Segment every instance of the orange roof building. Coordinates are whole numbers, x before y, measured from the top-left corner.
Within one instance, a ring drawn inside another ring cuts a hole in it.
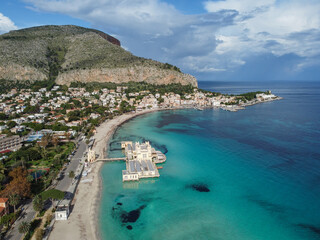
[[[4,215],[9,213],[9,209],[8,198],[0,198],[0,217]]]

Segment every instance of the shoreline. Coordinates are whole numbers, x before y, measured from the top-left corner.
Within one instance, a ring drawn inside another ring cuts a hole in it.
[[[102,154],[107,154],[108,146],[110,141],[117,129],[130,120],[134,119],[135,117],[149,113],[165,110],[170,110],[168,109],[153,109],[151,110],[147,110],[136,113],[130,114],[131,113],[118,116],[111,120],[116,120],[120,117],[119,122],[112,126],[112,129],[111,129],[105,133],[106,137],[103,139],[96,140],[94,145],[93,150]],[[98,191],[96,193],[94,197],[93,204],[94,208],[91,212],[90,224],[92,229],[95,234],[92,239],[99,240],[101,239],[100,229],[99,226],[94,219],[99,219],[99,209],[101,201],[102,193],[102,181],[101,170],[104,165],[104,162],[97,162],[95,167],[97,170],[99,181]],[[106,121],[97,128],[97,132],[94,137],[96,138],[96,134],[98,134],[98,129],[102,131],[106,131],[103,125],[108,125]],[[96,144],[100,142],[100,145]],[[120,118],[123,117],[123,119]]]
[[[99,211],[102,194],[102,183],[101,170],[105,162],[97,162],[91,165],[92,172],[85,178],[89,182],[83,182],[80,180],[73,202],[73,209],[67,221],[56,221],[54,225],[53,230],[50,235],[49,239],[88,239],[97,240],[101,239],[99,221]],[[153,112],[169,110],[174,110],[191,109],[195,107],[185,108],[187,107],[177,107],[175,108],[164,108],[150,109],[139,112],[131,113],[127,113],[106,121],[96,128],[96,132],[94,136],[95,141],[92,149],[100,156],[107,154],[108,144],[115,132],[121,125],[138,116]],[[282,99],[278,98],[270,101],[278,100]]]
[[[88,239],[97,240],[101,239],[99,224],[99,211],[102,194],[102,183],[101,170],[105,162],[96,162],[98,163],[91,164],[92,172],[85,178],[92,181],[86,182],[80,181],[72,204],[73,208],[68,220],[64,221],[55,221],[54,226],[49,238],[53,240],[58,239]],[[100,154],[106,154],[108,148],[108,144],[116,130],[123,124],[136,117],[145,114],[170,109],[162,108],[158,109],[154,109],[133,113],[129,113],[118,116],[116,118],[106,121],[99,126],[94,136],[95,142],[92,149],[101,156]]]

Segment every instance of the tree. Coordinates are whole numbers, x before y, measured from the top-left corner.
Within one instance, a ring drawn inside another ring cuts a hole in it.
[[[18,228],[19,232],[24,234],[28,232],[30,228],[30,223],[23,221],[19,226]]]
[[[61,158],[62,160],[62,155],[61,154],[57,154],[54,156],[53,163],[52,161],[53,166],[57,167],[61,166],[61,161],[62,163]]]
[[[73,178],[72,179],[76,176],[75,175],[74,171],[70,171],[69,174],[69,178]]]
[[[38,144],[44,149],[48,146],[51,141],[52,137],[52,134],[45,134],[41,139],[40,143]]]
[[[15,218],[15,214],[13,213],[9,214],[8,214],[1,217],[0,221],[0,225],[2,225],[2,224],[7,226],[8,227],[11,221]]]
[[[16,126],[16,122],[12,121],[9,121],[7,124],[7,125],[10,129]]]
[[[47,201],[45,200],[50,199],[52,203],[53,206],[53,200],[62,200],[64,197],[64,192],[61,191],[56,189],[51,189],[46,191],[45,191],[41,193],[41,194],[43,201]]]
[[[59,143],[59,138],[55,136],[51,138],[53,139],[51,141],[55,148],[56,148]]]
[[[20,167],[16,167],[18,168],[14,168],[9,174],[9,178],[10,176],[12,179],[6,186],[4,190],[1,193],[1,195],[9,197],[11,195],[17,194],[18,195],[22,197],[27,197],[30,195],[31,191],[31,185],[27,178],[28,174],[27,170],[24,169]]]
[[[1,162],[0,163],[0,183],[2,183],[6,178],[6,173],[5,175],[6,169],[5,165]],[[0,189],[1,191],[1,187]]]
[[[44,202],[41,195],[36,195],[34,198],[33,203],[33,207],[35,211],[40,211],[42,210],[44,206]]]
[[[18,205],[21,199],[21,197],[17,194],[13,194],[9,196],[9,204],[14,207],[14,213],[16,210],[16,205]]]

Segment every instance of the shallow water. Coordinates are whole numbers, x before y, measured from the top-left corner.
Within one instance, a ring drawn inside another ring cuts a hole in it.
[[[200,87],[223,92],[233,93],[250,91],[271,89],[274,93],[284,97],[283,100],[256,105],[235,113],[221,110],[181,110],[150,113],[131,120],[118,129],[110,143],[109,156],[123,156],[119,145],[122,140],[142,141],[149,140],[155,148],[167,154],[167,161],[160,170],[160,179],[144,180],[138,182],[122,183],[121,170],[126,168],[124,163],[106,163],[101,172],[103,180],[103,190],[99,223],[103,239],[219,239],[257,240],[278,239],[320,239],[320,123],[319,100],[320,84],[275,84],[266,85],[240,84],[200,83]]]

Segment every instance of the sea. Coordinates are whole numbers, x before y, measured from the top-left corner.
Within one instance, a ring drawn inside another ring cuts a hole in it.
[[[229,112],[219,109],[209,109],[201,111],[193,109],[162,111],[139,116],[123,124],[115,133],[109,144],[109,157],[124,156],[119,142],[126,140],[137,141],[150,141],[152,146],[166,154],[168,160],[162,165],[159,178],[123,183],[122,172],[125,168],[125,162],[104,163],[101,173],[103,186],[99,217],[100,235],[103,240],[164,240],[210,239],[215,240],[320,240],[320,82],[211,82],[199,81],[200,88],[217,92],[233,94],[263,90],[270,90],[275,94],[284,98],[282,100],[258,104],[237,112]]]

